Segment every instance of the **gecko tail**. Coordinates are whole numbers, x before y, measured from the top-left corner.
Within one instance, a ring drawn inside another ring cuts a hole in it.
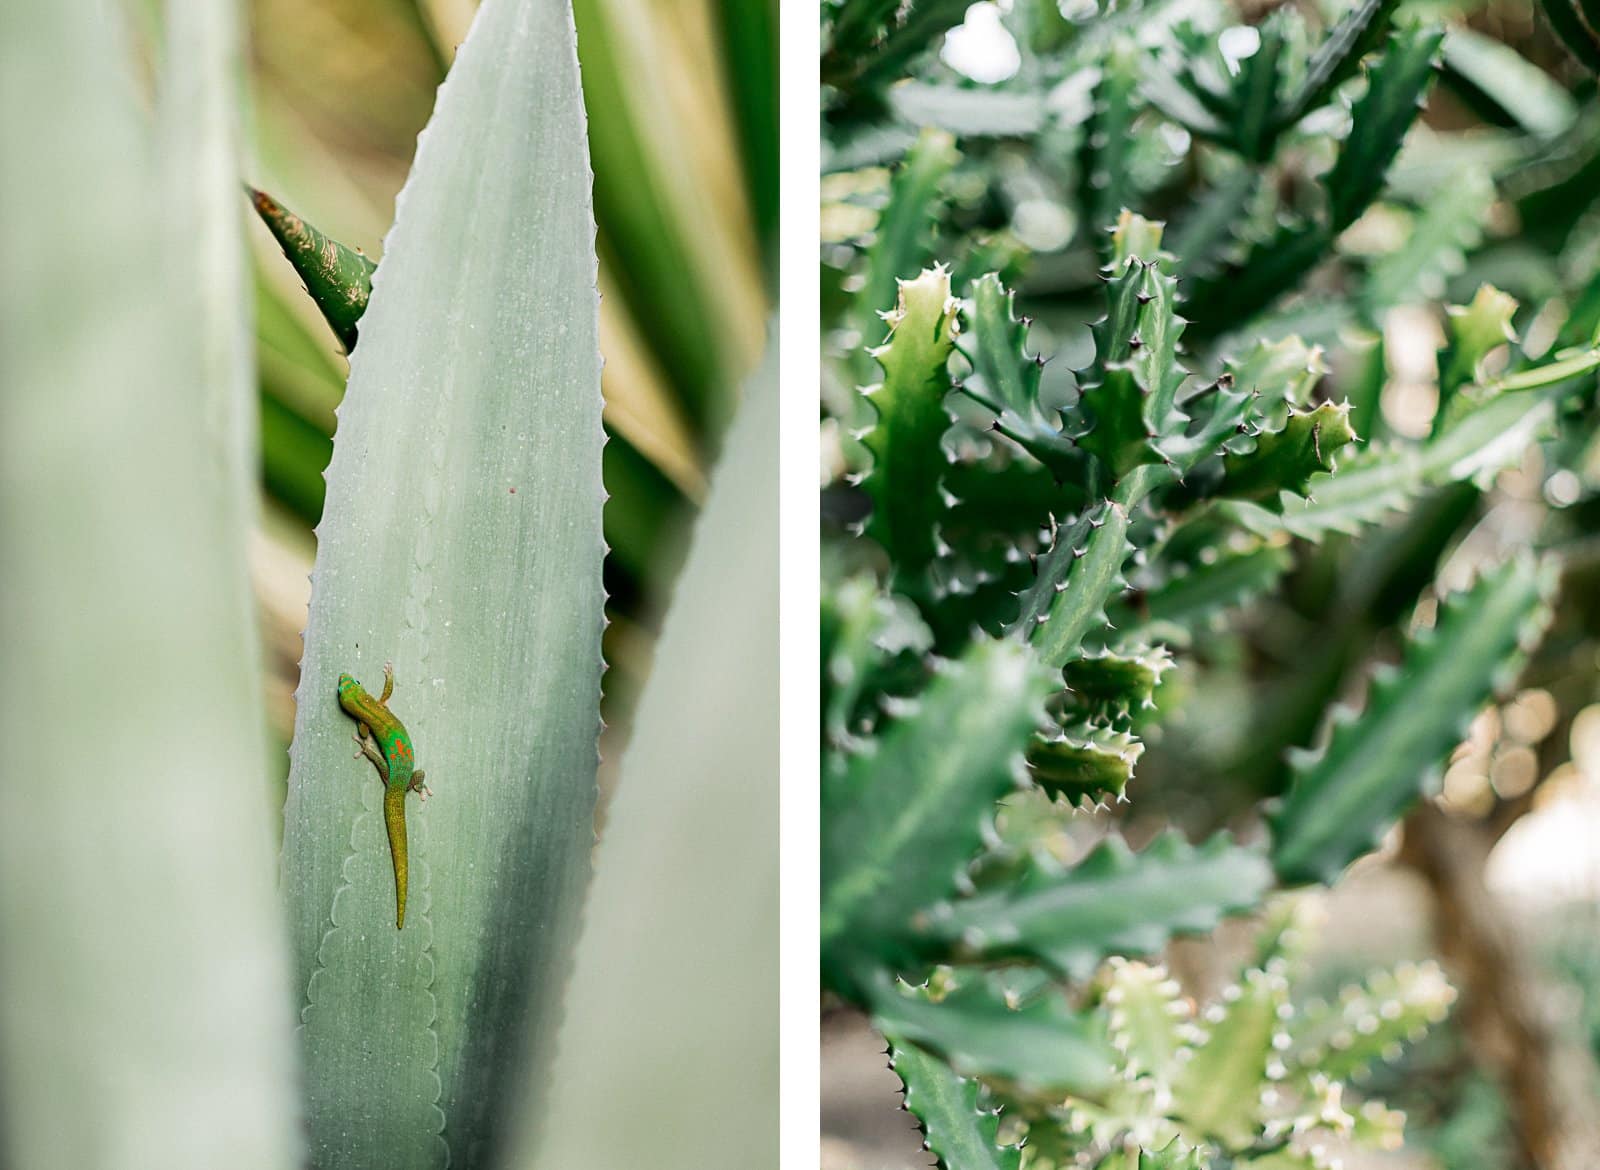
[[[394,871],[397,913],[396,923],[397,929],[403,929],[407,899],[408,873],[407,843],[405,819],[405,803],[406,789],[402,787],[386,789],[384,796],[384,814]]]

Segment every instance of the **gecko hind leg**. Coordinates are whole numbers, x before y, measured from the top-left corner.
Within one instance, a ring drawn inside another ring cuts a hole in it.
[[[409,790],[417,793],[421,801],[425,802],[431,791],[424,783],[425,772],[421,770],[416,770],[413,775],[411,782],[408,786]]]
[[[360,746],[361,750],[356,759],[364,755],[375,765],[384,784],[388,784],[388,763],[372,738],[360,736],[353,737],[355,742]]]

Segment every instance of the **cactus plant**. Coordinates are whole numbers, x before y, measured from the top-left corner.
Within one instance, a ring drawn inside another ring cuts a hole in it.
[[[840,476],[824,490],[823,985],[873,1019],[940,1165],[1028,1167],[1247,1166],[1275,1170],[1327,1164],[1322,1137],[1386,1146],[1401,1140],[1398,1117],[1382,1105],[1358,1106],[1344,1086],[1440,1015],[1453,994],[1435,964],[1403,965],[1325,1003],[1300,996],[1280,931],[1217,1005],[1193,1012],[1159,963],[1173,938],[1213,935],[1225,919],[1263,913],[1274,888],[1331,885],[1426,798],[1473,716],[1529,670],[1559,602],[1562,558],[1514,539],[1464,541],[1505,473],[1538,448],[1559,461],[1581,446],[1600,360],[1586,300],[1556,305],[1536,337],[1524,297],[1485,278],[1496,206],[1524,180],[1530,201],[1580,200],[1572,179],[1533,169],[1573,133],[1559,102],[1520,104],[1500,74],[1517,66],[1381,0],[1366,0],[1323,27],[1285,6],[1247,24],[1221,3],[1169,18],[1160,5],[1128,5],[1063,25],[1025,5],[1005,18],[1023,62],[1012,81],[965,91],[929,53],[909,55],[904,12],[825,5],[827,169],[855,212],[874,183],[879,229],[829,237],[826,370]],[[1489,168],[1446,183],[1424,161],[1441,134],[1416,128],[1443,61],[1445,81],[1541,128]],[[1431,309],[1440,332],[1427,425],[1395,425],[1387,338],[1396,310]],[[912,80],[894,89],[863,29],[877,21]],[[1297,636],[1251,639],[1302,608],[1312,616]],[[1235,694],[1248,706],[1218,725],[1205,715]],[[896,251],[897,305],[881,302]],[[1063,208],[1046,241],[1043,203]],[[1262,686],[1251,654],[1274,663]],[[886,323],[863,337],[868,310]]]

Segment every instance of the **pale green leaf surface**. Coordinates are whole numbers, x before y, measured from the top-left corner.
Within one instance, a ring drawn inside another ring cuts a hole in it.
[[[777,686],[776,530],[777,354],[772,348],[733,426],[641,701],[615,799],[609,807],[563,1025],[548,1134],[534,1161],[529,1132],[509,1166],[648,1166],[655,1170],[694,1170],[719,1164],[733,1148],[755,1164],[775,1164],[777,1127]],[[537,1129],[537,1100],[522,1112]],[[626,1120],[619,1124],[617,1102],[627,1102]]]
[[[23,1167],[285,1170],[297,1164],[291,1012],[273,875],[252,628],[246,619],[242,533],[227,530],[239,448],[195,404],[236,407],[237,307],[199,324],[186,313],[193,295],[238,296],[218,271],[237,268],[237,233],[206,188],[188,206],[209,225],[203,242],[164,204],[174,172],[211,173],[231,165],[230,143],[213,135],[185,139],[183,157],[141,117],[129,45],[112,10],[88,0],[32,0],[0,6],[0,149],[24,165],[1,167],[0,386],[0,644],[0,731],[7,744],[0,845],[0,1097],[5,1103],[0,1164]],[[174,4],[174,38],[194,84],[167,91],[164,114],[197,136],[207,102],[222,103],[235,30],[231,5]]]
[[[298,703],[284,846],[284,881],[294,933],[312,1145],[317,1165],[392,1170],[445,1165],[479,1165],[509,1120],[509,1097],[548,1060],[592,843],[602,615],[601,445],[596,269],[589,169],[570,12],[545,0],[488,0],[459,52],[419,146],[363,323],[330,469]],[[395,930],[395,896],[374,768],[353,756],[353,723],[337,708],[334,685],[341,670],[377,687],[386,659],[396,667],[395,711],[408,726],[434,798],[408,801],[410,891],[405,930]]]

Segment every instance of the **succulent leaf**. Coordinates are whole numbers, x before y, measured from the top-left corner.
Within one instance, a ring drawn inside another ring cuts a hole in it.
[[[1065,868],[1038,856],[1025,874],[1003,889],[980,893],[927,913],[921,935],[940,946],[959,947],[964,955],[986,962],[1031,958],[1072,979],[1086,979],[1108,954],[1154,954],[1173,936],[1213,929],[1224,916],[1255,908],[1272,884],[1271,870],[1263,850],[1240,845],[1223,834],[1193,848],[1176,831],[1162,834],[1142,852],[1134,853],[1120,837],[1109,837],[1074,868]]]
[[[912,1044],[890,1036],[890,1066],[902,1081],[906,1108],[916,1118],[925,1136],[925,1147],[938,1158],[938,1165],[946,1170],[1018,1170],[1022,1154],[1015,1148],[1002,1148],[998,1141],[998,1111],[980,1108],[981,1085],[976,1079],[957,1075],[947,1063]]]
[[[1331,883],[1351,860],[1371,848],[1405,808],[1433,786],[1445,758],[1498,681],[1505,682],[1519,655],[1534,644],[1548,616],[1546,600],[1554,584],[1554,566],[1521,556],[1486,574],[1470,589],[1441,602],[1437,627],[1413,636],[1399,668],[1376,673],[1362,714],[1341,708],[1335,711],[1326,747],[1293,761],[1293,779],[1283,806],[1272,819],[1274,866],[1284,884]]]
[[[1069,1094],[1091,1098],[1100,1096],[1112,1085],[1114,1056],[1104,1035],[1104,1026],[1098,1014],[1075,1014],[1057,988],[1046,985],[1033,995],[1017,996],[996,977],[973,972],[955,972],[950,980],[953,984],[935,994],[880,978],[869,991],[875,1026],[894,1042],[909,1041],[944,1056],[958,1072],[1002,1080],[1027,1093]]]
[[[898,307],[886,317],[890,336],[872,352],[883,371],[882,382],[863,391],[877,417],[862,438],[874,461],[861,482],[874,507],[864,530],[887,551],[898,572],[915,576],[925,570],[938,550],[938,527],[945,507],[940,484],[949,462],[941,442],[951,422],[943,401],[951,388],[948,364],[959,326],[956,301],[950,295],[948,271],[938,266],[900,284]]]
[[[885,726],[874,746],[853,756],[842,785],[849,802],[827,810],[823,821],[821,930],[824,970],[831,984],[848,995],[862,993],[855,969],[863,953],[893,966],[916,911],[948,895],[990,828],[996,800],[1024,780],[1023,751],[1044,718],[1042,702],[1053,682],[1026,648],[1012,641],[977,640],[960,660],[942,662],[912,711]]]

